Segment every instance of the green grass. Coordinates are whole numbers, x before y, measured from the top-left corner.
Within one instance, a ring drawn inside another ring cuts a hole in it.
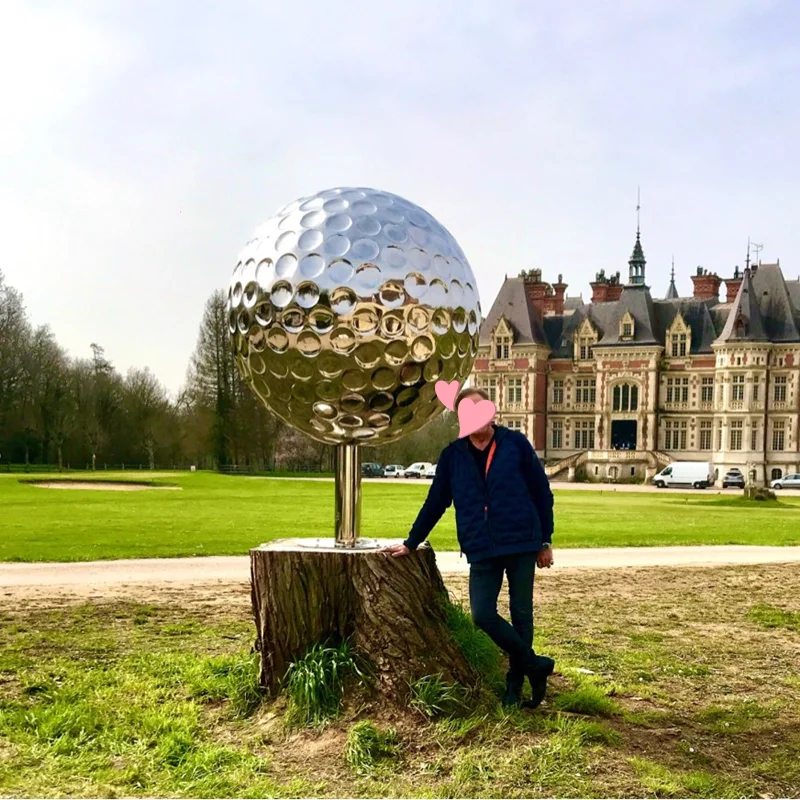
[[[0,795],[23,791],[62,794],[114,796],[119,792],[158,796],[177,791],[193,796],[237,796],[255,791],[265,796],[282,794],[281,781],[269,775],[269,761],[251,749],[217,739],[209,729],[209,713],[235,728],[256,709],[256,671],[253,656],[241,651],[207,655],[218,648],[223,637],[249,634],[246,623],[218,628],[197,622],[190,649],[180,640],[162,637],[158,619],[165,614],[145,608],[149,622],[136,624],[139,607],[122,604],[111,609],[86,606],[37,616],[32,624],[2,625],[0,674],[5,678],[6,690],[0,694],[0,750],[13,757],[0,759]]]
[[[289,702],[287,719],[292,725],[303,726],[320,725],[335,718],[340,714],[344,689],[348,683],[365,681],[366,674],[358,664],[354,650],[349,642],[342,642],[335,646],[327,646],[318,643],[311,646],[305,655],[290,665],[285,678],[285,689]]]
[[[760,720],[774,720],[778,715],[774,708],[751,699],[740,699],[723,706],[712,704],[701,710],[698,715],[698,720],[707,728],[718,734],[732,734],[755,730]]]
[[[498,648],[487,635],[474,624],[468,609],[448,599],[445,603],[445,618],[450,632],[468,663],[482,679],[487,686],[498,692],[505,684],[505,667]]]
[[[352,770],[358,774],[365,774],[371,772],[376,766],[384,765],[398,755],[398,739],[397,732],[393,729],[381,730],[368,720],[362,720],[354,725],[349,731],[345,747],[345,759]]]
[[[643,758],[633,758],[630,763],[640,778],[645,789],[655,797],[676,798],[735,798],[752,796],[749,788],[722,775],[715,775],[699,770],[683,771],[670,768]]]
[[[250,652],[253,630],[247,588],[223,585],[184,591],[184,604],[174,597],[146,602],[96,601],[73,607],[62,598],[0,607],[0,796],[219,797],[709,797],[796,796],[800,778],[800,685],[797,681],[796,635],[784,627],[766,628],[747,618],[750,607],[796,608],[800,580],[792,564],[722,568],[553,573],[537,587],[537,649],[557,659],[545,704],[534,710],[500,708],[498,698],[467,697],[454,714],[427,716],[410,709],[388,707],[369,693],[348,694],[340,713],[324,726],[298,728],[290,724],[291,702],[263,698],[257,686],[257,660]],[[436,682],[428,681],[426,703],[436,702]],[[450,589],[464,589],[464,577],[449,580]]]
[[[620,712],[618,704],[608,697],[608,693],[602,687],[589,682],[583,682],[576,687],[563,693],[556,698],[554,705],[557,710],[592,716],[612,716]]]
[[[420,678],[410,684],[410,706],[418,711],[423,717],[432,718],[444,714],[456,712],[464,708],[463,690],[459,686],[444,681],[442,675],[432,675]]]
[[[70,480],[100,478],[181,486],[181,491],[115,492],[43,489],[26,483],[37,476],[0,475],[0,504],[3,530],[0,539],[0,561],[74,561],[121,558],[243,554],[251,547],[276,538],[332,536],[334,512],[333,484],[329,481],[275,480],[203,473],[126,473],[70,474]],[[736,497],[699,494],[597,492],[557,490],[555,547],[727,544],[800,545],[800,498],[783,498],[767,506]],[[363,485],[362,534],[367,537],[405,538],[426,496],[427,485],[368,482]],[[440,550],[458,550],[453,512],[450,508],[429,539]],[[44,480],[55,480],[52,474],[40,476]]]
[[[747,614],[747,618],[752,621],[765,628],[785,628],[800,633],[800,612],[777,608],[769,605],[762,604],[751,607]]]

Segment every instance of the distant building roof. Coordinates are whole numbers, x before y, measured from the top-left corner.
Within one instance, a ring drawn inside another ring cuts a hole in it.
[[[543,315],[530,298],[523,277],[506,279],[480,330],[480,343],[487,346],[492,331],[502,316],[507,320],[518,344],[538,343],[550,347],[553,358],[572,357],[574,334],[588,317],[598,334],[598,346],[666,345],[668,332],[679,313],[691,330],[690,353],[711,353],[713,342],[747,341],[800,342],[800,280],[785,281],[780,264],[764,264],[744,271],[735,301],[721,304],[717,297],[706,299],[678,297],[672,278],[665,300],[654,299],[645,284],[627,284],[616,299],[604,302],[584,302],[581,297],[564,297],[562,313]],[[621,323],[627,312],[634,321],[633,339],[621,339]]]

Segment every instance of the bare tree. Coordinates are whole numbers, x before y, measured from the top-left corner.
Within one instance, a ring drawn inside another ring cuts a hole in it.
[[[194,405],[202,413],[209,413],[211,426],[211,447],[217,466],[223,466],[232,462],[235,450],[235,425],[233,417],[235,398],[236,373],[231,348],[231,336],[228,328],[225,297],[223,291],[217,291],[207,301],[199,333],[197,346],[191,360],[188,389],[192,396]]]
[[[23,357],[30,335],[30,328],[21,294],[6,284],[2,272],[0,272],[0,445],[7,449],[18,432],[19,408],[24,378],[24,368]]]
[[[155,469],[155,455],[158,432],[169,410],[169,400],[165,389],[147,368],[135,369],[129,371],[123,387],[124,397],[123,403],[129,428],[133,431],[133,440],[139,442],[151,470]]]

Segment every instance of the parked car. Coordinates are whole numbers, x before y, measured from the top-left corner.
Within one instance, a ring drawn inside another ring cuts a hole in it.
[[[406,478],[418,478],[422,477],[425,471],[434,466],[429,462],[415,462],[405,469],[404,476]]]
[[[770,482],[770,488],[779,490],[784,488],[789,489],[796,489],[800,488],[800,474],[788,474],[780,478],[776,479]]]
[[[361,464],[361,471],[362,477],[383,477],[383,468],[380,464],[369,462]]]
[[[709,462],[674,462],[653,477],[653,484],[659,488],[682,486],[690,486],[697,489],[703,489],[714,484],[715,480],[715,471],[713,465]]]
[[[722,480],[722,488],[745,488],[745,479],[741,470],[737,468],[729,469]]]
[[[383,476],[388,478],[391,477],[396,478],[400,478],[404,477],[405,472],[405,468],[401,465],[386,465],[384,468]]]
[[[423,473],[421,477],[432,479],[435,477],[437,464],[433,464],[426,468]]]

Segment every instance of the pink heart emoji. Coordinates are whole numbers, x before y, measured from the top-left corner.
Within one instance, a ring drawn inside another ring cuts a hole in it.
[[[448,383],[443,380],[438,380],[435,385],[435,392],[438,398],[448,410],[454,411],[455,399],[459,391],[459,383],[456,379]]]
[[[458,407],[458,416],[460,425],[459,438],[462,438],[483,427],[494,418],[496,411],[495,404],[488,400],[482,399],[475,403],[468,397],[462,400]]]

